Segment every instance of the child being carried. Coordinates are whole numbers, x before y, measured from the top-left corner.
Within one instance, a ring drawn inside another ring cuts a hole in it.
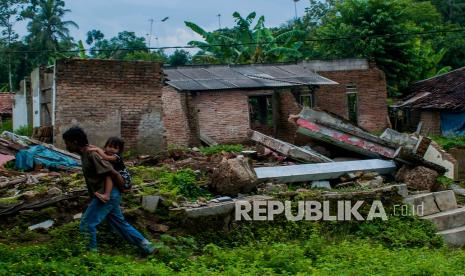
[[[90,146],[89,151],[93,151],[97,153],[102,159],[108,161],[112,164],[114,169],[120,173],[124,180],[123,191],[130,189],[132,185],[131,182],[131,177],[124,163],[122,158],[122,154],[124,149],[124,141],[117,137],[110,137],[105,144],[104,148],[102,149],[94,146]],[[96,192],[95,195],[96,197],[105,203],[110,199],[110,194],[113,187],[112,181],[108,178],[105,182],[104,193]]]

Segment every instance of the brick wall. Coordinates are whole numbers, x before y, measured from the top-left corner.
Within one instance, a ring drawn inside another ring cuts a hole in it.
[[[289,115],[294,114],[299,114],[302,109],[294,96],[291,91],[287,90],[283,90],[278,93],[279,97],[279,118],[278,123],[277,138],[286,141],[290,143],[294,143],[294,141],[297,129],[297,126],[293,124],[288,121]]]
[[[420,118],[421,123],[422,121],[422,125],[421,134],[424,135],[441,135],[441,133],[440,112],[436,111],[421,111]]]
[[[153,153],[162,150],[166,147],[164,132],[162,106],[162,75],[161,64],[154,62],[130,62],[107,60],[80,60],[74,59],[57,61],[56,78],[55,143],[63,148],[62,133],[72,125],[81,125],[88,133],[91,143],[102,145],[109,135],[121,135],[126,142],[127,147],[141,153]]]
[[[346,85],[352,84],[356,86],[358,93],[358,125],[363,128],[369,131],[381,131],[387,127],[387,118],[388,114],[387,103],[387,91],[385,77],[383,72],[375,67],[365,70],[334,71],[318,72],[320,75],[330,79],[339,83],[338,85],[322,85],[315,93],[315,102],[317,107],[331,112],[348,119],[348,114],[346,89]]]
[[[0,116],[9,117],[11,117],[13,109],[14,94],[10,93],[1,93],[0,91]]]
[[[192,98],[190,94],[186,92],[180,92],[169,86],[165,86],[163,89],[163,94],[162,98],[163,104],[163,120],[166,130],[166,138],[168,145],[191,146],[199,145],[197,118],[192,107]]]
[[[201,92],[192,97],[193,108],[197,113],[199,131],[215,140],[219,143],[241,143],[248,140],[248,133],[250,124],[248,98],[249,93],[246,91],[216,91],[214,92]]]

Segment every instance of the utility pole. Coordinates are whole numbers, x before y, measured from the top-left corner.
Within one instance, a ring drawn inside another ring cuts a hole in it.
[[[295,20],[299,19],[298,18],[297,7],[297,2],[301,0],[293,0],[294,4],[295,12]]]
[[[221,14],[216,15],[218,16],[218,19],[219,29],[223,28],[221,26]]]
[[[153,27],[154,19],[149,19],[150,25],[150,30],[148,36],[148,44],[149,52],[151,47],[151,42]]]
[[[9,93],[13,93],[13,87],[12,76],[11,57],[11,47],[10,49],[11,44],[11,40],[12,26],[10,25],[9,18],[8,20],[8,52],[9,50],[8,57],[8,61],[9,79]]]

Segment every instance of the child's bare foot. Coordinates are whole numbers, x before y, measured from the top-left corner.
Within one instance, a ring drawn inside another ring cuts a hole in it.
[[[102,194],[98,192],[95,192],[95,195],[98,199],[104,203],[107,203],[109,200],[109,196],[105,194]]]

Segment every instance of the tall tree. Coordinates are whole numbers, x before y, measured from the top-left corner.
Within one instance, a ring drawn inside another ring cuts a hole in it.
[[[435,5],[440,13],[444,16],[444,20],[448,23],[463,25],[465,25],[465,0],[432,0],[431,2]]]
[[[325,58],[342,58],[363,57],[375,60],[380,68],[386,73],[390,95],[396,95],[411,82],[422,78],[434,69],[425,67],[437,66],[437,56],[431,42],[431,37],[426,36],[402,35],[408,33],[419,33],[433,30],[442,24],[440,15],[430,2],[416,2],[412,0],[348,0],[337,2],[324,13],[318,27],[310,34],[312,39],[318,40],[308,45],[315,56]]]
[[[91,46],[91,55],[94,57],[108,59],[125,59],[129,55],[133,55],[137,52],[149,52],[145,41],[145,38],[136,36],[135,32],[123,31],[118,33],[117,36],[110,39],[109,40],[105,39],[103,33],[97,30],[93,30],[88,32],[86,43]]]
[[[190,64],[192,60],[191,54],[188,52],[184,50],[182,50],[176,49],[174,53],[170,55],[168,59],[168,63],[172,66],[180,66],[188,64]]]
[[[1,31],[0,44],[5,51],[7,56],[8,72],[8,90],[13,92],[12,55],[12,49],[11,44],[17,40],[18,36],[13,29],[14,22],[18,21],[20,18],[18,13],[18,9],[24,4],[26,3],[26,0],[0,0],[0,29]],[[4,53],[1,59],[4,59]]]
[[[58,56],[60,51],[67,50],[74,47],[73,39],[70,35],[69,27],[79,28],[75,22],[62,19],[70,10],[65,8],[65,2],[62,0],[31,0],[31,4],[25,12],[23,12],[23,16],[31,20],[28,25],[29,34],[26,39],[31,48],[39,52],[36,58],[36,62],[42,64],[49,62],[49,59]]]
[[[192,22],[185,22],[186,26],[203,37],[204,41],[190,41],[189,45],[196,46],[202,50],[192,58],[197,62],[232,63],[252,63],[284,61],[289,61],[301,58],[301,54],[298,49],[303,45],[301,41],[293,41],[293,37],[302,32],[298,30],[290,30],[276,35],[269,29],[265,27],[265,18],[261,15],[254,25],[256,14],[254,11],[244,18],[237,12],[233,13],[236,25],[233,29],[222,29],[212,32],[208,32]]]

